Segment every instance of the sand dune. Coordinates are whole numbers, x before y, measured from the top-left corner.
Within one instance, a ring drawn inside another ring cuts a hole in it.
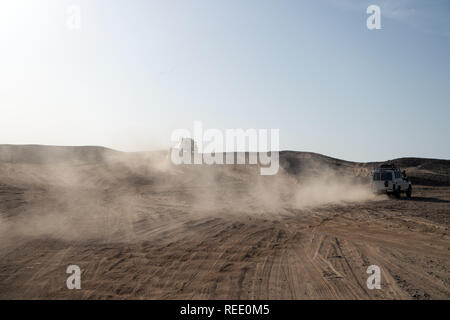
[[[0,299],[39,298],[102,299],[108,298],[183,299],[201,298],[222,299],[432,299],[450,298],[450,240],[448,234],[450,206],[450,161],[413,158],[395,159],[395,163],[406,169],[414,184],[414,199],[394,200],[384,196],[374,196],[367,187],[370,170],[379,163],[354,163],[311,153],[286,151],[280,154],[281,171],[275,176],[261,176],[255,165],[217,166],[173,166],[164,152],[124,153],[100,147],[58,147],[1,145],[0,150]],[[82,290],[66,289],[66,266],[77,264],[82,270]],[[368,265],[377,264],[382,268],[382,290],[368,290],[366,284]]]

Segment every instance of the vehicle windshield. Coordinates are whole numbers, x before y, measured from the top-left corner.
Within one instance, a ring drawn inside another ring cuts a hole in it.
[[[392,172],[375,172],[373,175],[373,180],[376,181],[391,181],[392,179]]]

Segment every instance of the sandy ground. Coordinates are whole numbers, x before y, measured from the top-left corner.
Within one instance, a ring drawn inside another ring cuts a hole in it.
[[[270,199],[272,188],[283,189],[279,180],[251,180],[247,170],[230,170],[204,175],[205,170],[185,172],[164,168],[115,165],[89,165],[65,167],[34,165],[3,164],[0,168],[0,299],[322,299],[450,299],[450,238],[448,234],[450,221],[450,187],[415,186],[413,199],[391,199],[386,196],[359,195],[349,198],[334,195],[322,201],[308,202],[315,194],[293,199],[290,192],[277,194],[277,201]],[[81,290],[67,290],[66,285],[66,267],[75,264],[82,269]],[[366,268],[377,264],[381,269],[381,290],[368,290]],[[344,194],[352,193],[347,186],[342,186]],[[249,185],[257,186],[249,192]]]

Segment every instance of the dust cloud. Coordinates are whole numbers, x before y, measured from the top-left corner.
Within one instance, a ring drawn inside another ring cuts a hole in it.
[[[89,239],[103,241],[131,241],[185,225],[190,221],[210,216],[243,215],[252,216],[277,215],[289,208],[299,210],[329,204],[343,204],[376,199],[365,184],[355,180],[351,175],[340,173],[323,164],[311,163],[299,173],[292,174],[282,168],[276,176],[260,176],[258,165],[173,165],[166,152],[132,153],[121,153],[106,149],[85,147],[84,149],[24,149],[8,155],[4,152],[0,169],[0,180],[5,187],[3,205],[14,202],[18,205],[13,208],[2,207],[0,218],[0,238],[46,237],[74,241]]]

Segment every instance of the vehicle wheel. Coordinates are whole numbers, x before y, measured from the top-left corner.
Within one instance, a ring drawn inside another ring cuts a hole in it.
[[[410,198],[411,198],[412,194],[412,188],[413,187],[409,186],[407,191],[406,192],[407,197]]]

